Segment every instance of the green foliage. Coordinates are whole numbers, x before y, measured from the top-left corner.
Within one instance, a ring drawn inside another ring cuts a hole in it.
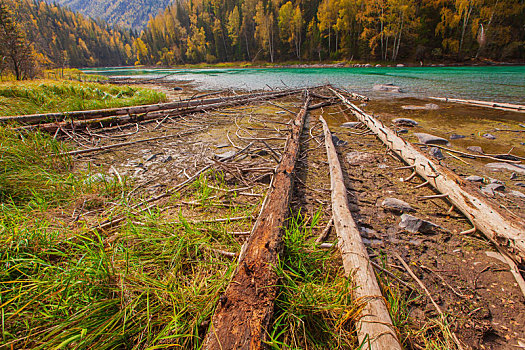
[[[0,115],[15,115],[82,110],[87,110],[157,103],[165,100],[164,94],[153,90],[126,86],[116,86],[93,83],[85,83],[70,81],[55,81],[39,80],[22,84],[6,83],[0,85]]]

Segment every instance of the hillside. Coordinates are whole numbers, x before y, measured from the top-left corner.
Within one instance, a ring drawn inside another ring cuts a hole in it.
[[[80,0],[57,0],[58,3],[80,13],[93,18],[99,18],[104,20],[111,24],[116,24],[122,27],[131,28],[140,31],[146,24],[150,16],[154,16],[160,11],[168,6],[171,0]]]

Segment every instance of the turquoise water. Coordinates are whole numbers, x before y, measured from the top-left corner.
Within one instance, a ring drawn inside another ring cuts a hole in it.
[[[233,69],[229,68],[191,69],[148,69],[121,67],[113,68],[84,69],[85,72],[119,77],[152,78],[169,75],[166,79],[194,81],[199,89],[223,89],[228,88],[248,90],[286,87],[300,87],[329,83],[374,97],[425,97],[429,96],[462,98],[525,104],[525,66],[517,66],[479,67],[382,67],[360,68],[289,68]],[[372,90],[374,85],[391,83],[401,87],[403,93],[399,94],[383,93]]]

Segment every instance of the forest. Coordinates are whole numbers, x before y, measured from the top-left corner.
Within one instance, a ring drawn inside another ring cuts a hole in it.
[[[463,61],[474,58],[485,58],[498,61],[521,60],[525,59],[525,1],[520,0],[294,0],[189,0],[175,2],[164,11],[151,20],[134,45],[138,64],[171,65],[185,63],[265,60],[271,62],[297,60],[318,61],[335,60],[397,61],[401,60],[424,61]]]

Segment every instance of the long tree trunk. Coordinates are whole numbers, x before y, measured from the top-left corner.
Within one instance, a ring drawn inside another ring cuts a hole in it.
[[[274,267],[278,262],[278,258],[282,248],[282,234],[284,222],[289,213],[289,202],[292,192],[293,174],[300,145],[299,140],[304,124],[310,99],[307,95],[301,111],[297,114],[280,163],[277,168],[268,194],[262,209],[245,246],[244,255],[239,257],[239,264],[236,272],[219,302],[203,344],[203,349],[212,350],[239,349],[256,350],[265,348],[265,340],[268,334],[267,328],[270,322],[273,313],[274,301],[278,291],[277,278]]]
[[[463,22],[462,30],[461,35],[459,47],[458,52],[458,58],[461,58],[461,53],[464,40],[464,38],[470,15],[473,7],[471,2],[469,0],[469,6],[468,10],[465,15]]]
[[[431,186],[441,193],[446,194],[449,201],[454,205],[471,221],[475,228],[482,232],[488,239],[512,252],[516,259],[525,262],[525,224],[511,216],[496,205],[485,199],[476,187],[461,178],[449,169],[433,162],[408,142],[398,136],[381,122],[372,116],[364,112],[348,100],[336,90],[331,89],[350,109],[352,113],[372,131],[394,152],[398,155],[408,164]]]
[[[338,245],[342,257],[345,275],[351,278],[355,285],[354,294],[354,301],[366,301],[358,318],[356,327],[359,344],[365,344],[365,349],[376,350],[402,350],[399,342],[386,305],[379,286],[365,246],[362,241],[358,227],[352,217],[348,204],[347,193],[340,164],[336,150],[333,144],[331,133],[324,119],[320,117],[323,128],[326,148],[330,171],[331,183],[331,193],[334,224],[337,233]]]

